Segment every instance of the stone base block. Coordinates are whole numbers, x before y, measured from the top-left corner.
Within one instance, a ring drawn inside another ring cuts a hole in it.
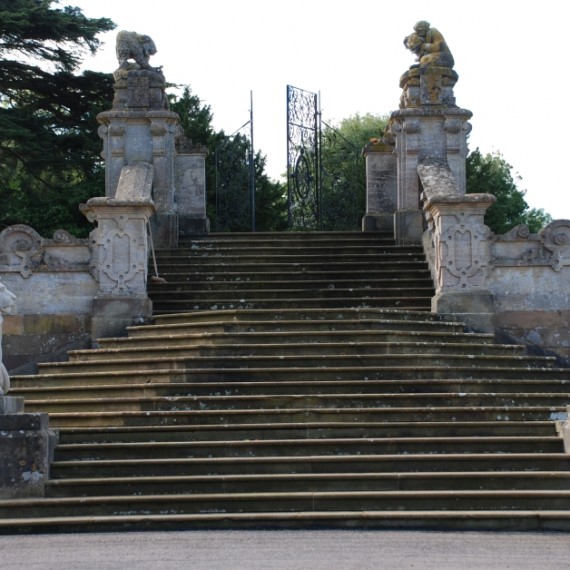
[[[376,213],[374,214],[366,214],[362,220],[362,231],[367,232],[394,232],[394,215],[391,213]]]
[[[423,219],[421,210],[399,210],[394,213],[394,233],[396,241],[398,245],[418,245],[422,243],[423,227]]]
[[[178,245],[178,238],[179,234],[178,217],[176,213],[157,213],[151,220],[153,241],[155,249],[161,249],[176,248]]]
[[[184,215],[180,215],[178,219],[180,235],[187,236],[200,236],[209,235],[210,231],[210,220],[206,217],[197,217]]]
[[[38,497],[45,497],[45,484],[49,477],[49,469],[58,435],[56,431],[49,429],[48,414],[36,414],[18,413],[0,415],[0,499],[15,498]]]
[[[494,310],[493,295],[487,291],[483,292],[444,292],[436,294],[432,299],[432,312],[439,314],[450,314],[457,318],[465,323],[467,327],[477,332],[488,333],[494,333]]]
[[[6,414],[15,414],[23,412],[24,408],[24,399],[21,397],[16,397],[0,395],[0,416]]]
[[[98,296],[94,298],[93,303],[92,332],[92,338],[95,343],[97,338],[119,336],[125,336],[127,327],[132,325],[137,322],[143,322],[150,319],[152,315],[152,301],[147,297]]]

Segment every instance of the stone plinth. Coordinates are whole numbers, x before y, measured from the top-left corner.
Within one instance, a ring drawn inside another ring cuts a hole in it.
[[[49,429],[48,415],[36,413],[23,413],[23,399],[7,396],[0,396],[0,498],[5,499],[10,498],[45,497],[45,485],[49,475],[50,464],[53,458],[53,452],[58,433]]]
[[[456,102],[453,89],[458,79],[458,75],[452,68],[430,66],[409,69],[400,79],[400,86],[403,91],[401,97],[400,107],[404,108],[430,106],[435,106],[454,107]]]
[[[387,231],[392,232],[394,228],[394,213],[397,207],[397,177],[396,158],[394,154],[394,146],[383,142],[374,142],[367,145],[363,152],[366,164],[366,213],[362,221],[362,231]]]

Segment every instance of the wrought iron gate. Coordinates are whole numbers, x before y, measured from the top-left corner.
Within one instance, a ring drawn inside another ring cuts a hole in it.
[[[289,227],[293,230],[351,230],[358,229],[361,217],[364,212],[364,164],[360,150],[341,134],[321,119],[320,103],[318,95],[292,86],[287,86],[287,170]]]

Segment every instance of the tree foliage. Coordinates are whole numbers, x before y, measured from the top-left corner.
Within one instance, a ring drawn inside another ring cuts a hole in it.
[[[336,125],[330,125],[325,123],[321,139],[321,185],[322,191],[321,204],[323,220],[323,229],[332,230],[350,230],[358,228],[366,207],[366,188],[365,167],[362,149],[371,139],[381,137],[389,120],[387,116],[368,114],[364,115],[356,114],[342,120]]]
[[[518,189],[517,182],[521,179],[512,175],[512,166],[506,162],[500,153],[489,153],[484,155],[477,149],[468,155],[466,164],[468,193],[488,193],[496,196],[496,202],[488,210],[485,217],[485,223],[497,234],[505,233],[517,225],[526,224],[531,232],[537,232],[548,223],[552,221],[552,217],[541,209],[530,209],[524,198],[525,192]]]
[[[94,53],[101,44],[96,35],[116,27],[108,18],[89,19],[79,9],[67,6],[58,9],[58,3],[50,0],[11,0],[0,2],[0,196],[3,206],[0,216],[0,228],[16,223],[24,223],[32,226],[44,236],[61,227],[85,236],[91,226],[78,211],[79,203],[99,193],[103,183],[102,164],[99,156],[101,145],[97,132],[96,114],[107,107],[112,98],[112,75],[91,72],[75,73],[86,52]]]
[[[204,144],[209,152],[206,168],[207,209],[213,231],[248,231],[252,230],[251,209],[251,150],[249,140],[242,132],[229,137],[222,131],[215,131],[212,125],[213,116],[210,106],[203,104],[198,96],[192,93],[190,87],[185,86],[179,96],[171,96],[170,108],[179,114],[184,134],[196,144]],[[253,158],[253,170],[255,181],[255,231],[275,231],[285,229],[287,208],[284,185],[271,180],[265,172],[266,158],[258,151]]]

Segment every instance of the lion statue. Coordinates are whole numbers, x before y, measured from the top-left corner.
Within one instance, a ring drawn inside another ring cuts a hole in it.
[[[154,41],[147,35],[143,35],[133,32],[123,30],[118,32],[116,39],[116,53],[119,64],[119,69],[131,70],[132,69],[142,69],[156,71],[156,69],[150,66],[149,62],[150,56],[156,54],[157,50]],[[133,60],[137,65],[129,64],[129,59]]]
[[[8,392],[10,385],[9,375],[2,361],[2,334],[3,314],[8,314],[15,304],[16,296],[6,288],[4,284],[0,282],[0,396]]]

